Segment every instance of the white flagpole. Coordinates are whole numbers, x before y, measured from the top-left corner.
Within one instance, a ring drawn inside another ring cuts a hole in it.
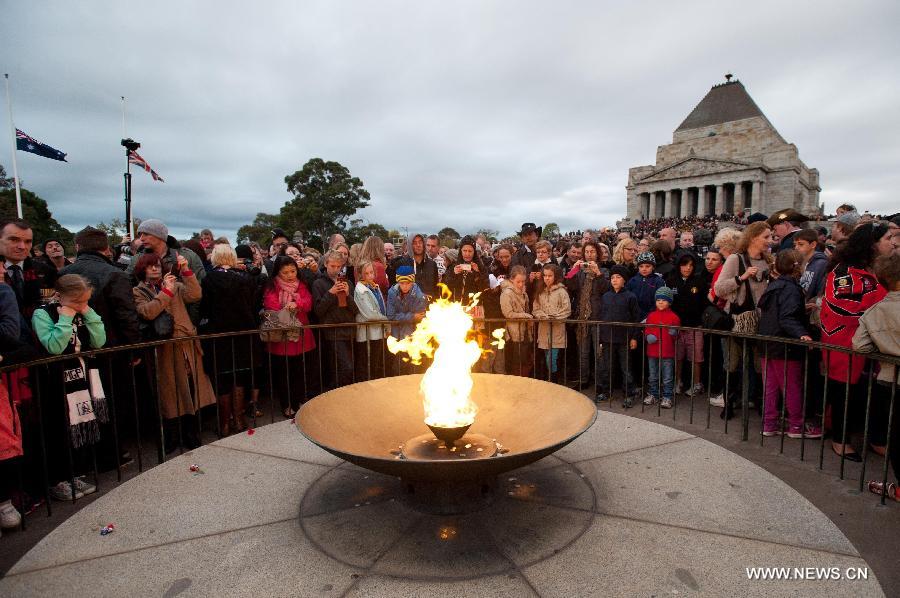
[[[16,141],[15,128],[13,123],[9,82],[9,78],[8,74],[4,74],[7,100],[11,140],[13,175],[14,180],[16,197],[18,219],[23,217],[20,187],[17,169],[16,150]]]

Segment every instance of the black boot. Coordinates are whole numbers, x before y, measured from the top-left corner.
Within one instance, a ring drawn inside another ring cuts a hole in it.
[[[196,415],[185,415],[180,418],[182,438],[185,449],[191,450],[201,446],[201,442],[198,429],[199,423]]]
[[[165,455],[171,453],[180,447],[179,425],[178,427],[179,420],[175,418],[167,418],[163,420],[163,429],[164,441],[163,443]]]

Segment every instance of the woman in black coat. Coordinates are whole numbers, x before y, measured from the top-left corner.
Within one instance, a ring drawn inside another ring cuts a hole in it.
[[[237,269],[238,264],[235,252],[228,244],[217,244],[210,257],[212,268],[202,283],[201,318],[200,334],[210,334],[256,330],[258,326],[259,297],[257,281],[251,276]],[[211,339],[204,344],[204,361],[207,371],[213,374],[213,385],[220,400],[219,414],[220,432],[223,436],[246,429],[246,390],[250,390],[254,406],[258,397],[259,380],[250,373],[262,363],[262,359],[256,334]]]
[[[486,269],[476,253],[475,241],[469,235],[460,240],[458,259],[454,262],[448,265],[444,277],[444,282],[452,295],[452,299],[467,305],[471,302],[471,295],[487,289],[489,285]]]

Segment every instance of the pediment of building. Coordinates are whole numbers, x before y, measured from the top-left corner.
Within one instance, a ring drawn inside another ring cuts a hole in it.
[[[708,158],[704,158],[692,156],[669,166],[657,170],[636,181],[640,183],[657,182],[672,179],[703,176],[745,170],[759,167],[759,165],[746,162]]]

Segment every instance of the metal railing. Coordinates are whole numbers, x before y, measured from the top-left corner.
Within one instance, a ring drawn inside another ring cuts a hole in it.
[[[0,368],[0,374],[27,368],[33,392],[31,400],[18,405],[25,438],[25,454],[17,459],[17,490],[43,494],[48,515],[52,514],[50,487],[65,469],[65,480],[74,486],[76,475],[86,474],[99,487],[102,469],[115,470],[117,483],[123,481],[123,452],[131,450],[139,472],[193,446],[223,436],[223,407],[239,408],[223,389],[245,387],[244,397],[250,397],[245,418],[253,428],[264,421],[274,422],[320,392],[358,381],[424,371],[426,365],[416,366],[390,353],[376,331],[381,327],[410,325],[409,321],[334,325],[313,325],[268,331],[299,334],[302,342],[310,336],[313,349],[291,356],[291,341],[263,344],[258,330],[194,336],[81,352],[81,356],[98,368],[108,404],[109,421],[101,427],[100,442],[78,450],[72,448],[64,425],[65,392],[62,364],[73,359],[72,355],[48,357]],[[651,325],[655,328],[674,331],[676,349],[684,333],[699,334],[705,340],[704,361],[690,360],[689,388],[698,380],[705,381],[705,398],[695,393],[674,400],[671,411],[674,420],[681,409],[688,408],[688,424],[695,424],[698,399],[705,407],[705,428],[712,428],[713,388],[720,389],[725,397],[723,433],[729,434],[729,413],[740,414],[740,439],[748,442],[756,431],[751,429],[753,403],[762,400],[761,422],[766,420],[765,397],[754,396],[760,382],[765,393],[769,376],[780,372],[786,389],[789,373],[797,371],[796,358],[773,365],[768,355],[787,354],[789,349],[801,354],[802,392],[799,460],[808,459],[807,415],[815,417],[824,432],[828,405],[840,413],[841,445],[847,446],[856,415],[864,416],[859,491],[863,492],[873,423],[878,425],[876,441],[884,441],[881,504],[885,503],[892,447],[899,358],[855,352],[843,347],[771,337],[694,328]],[[641,413],[649,408],[641,399],[649,393],[660,399],[666,391],[662,374],[657,376],[655,395],[648,382],[648,368],[655,349],[662,355],[662,341],[648,353],[644,324],[572,320],[484,319],[475,324],[488,338],[492,329],[516,327],[516,341],[481,360],[475,370],[538,377],[567,385],[573,382],[606,391],[609,401],[636,396]],[[867,359],[862,381],[852,384],[849,367],[845,381],[828,381],[830,359],[824,359],[821,377],[818,366],[822,352]],[[779,392],[778,417],[779,452],[784,452],[788,415],[787,392]],[[636,341],[636,348],[617,352],[601,338],[617,332]],[[876,363],[895,365],[895,375],[889,386],[875,380]],[[176,389],[175,423],[163,398],[170,384],[188,391],[188,399]],[[229,407],[220,400],[202,406],[206,375],[215,395],[233,402]],[[161,377],[163,372],[180,372],[201,366],[187,381]],[[824,468],[826,436],[817,439],[818,469]],[[845,477],[846,455],[841,453],[839,475]],[[815,395],[819,378],[824,378],[820,402]],[[622,378],[622,393],[614,392],[616,378]],[[657,418],[664,414],[661,403],[654,403]],[[767,441],[760,428],[759,443]],[[865,389],[865,397],[851,395]],[[716,367],[721,357],[727,367]],[[757,363],[768,365],[757,372]]]

